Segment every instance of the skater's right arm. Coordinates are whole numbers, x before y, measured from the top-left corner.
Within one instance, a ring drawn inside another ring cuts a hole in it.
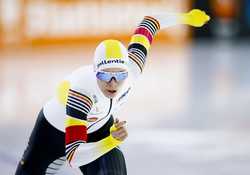
[[[80,93],[78,90],[74,89],[69,89],[68,94],[66,106],[66,115],[65,126],[65,141],[66,147],[65,151],[67,159],[70,165],[73,160],[74,154],[79,145],[83,144],[87,142],[87,116],[90,111],[93,104],[93,103],[90,97],[84,93]]]
[[[66,150],[65,148],[66,157],[69,163],[73,167],[78,167],[89,163],[95,160],[114,148],[118,146],[124,140],[126,136],[126,131],[123,125],[126,124],[122,122],[118,125],[112,127],[111,134],[107,137],[97,142],[87,143],[87,116],[92,108],[93,102],[90,95],[86,95],[89,93],[82,93],[82,90],[78,90],[75,88],[73,89],[69,89],[68,94],[66,106],[66,114],[67,116],[65,122],[65,144]]]
[[[127,137],[127,131],[125,127],[125,121],[120,121],[122,122],[116,122],[110,129],[110,135],[103,139],[97,142],[86,143],[79,145],[79,146],[76,151],[72,161],[71,164],[72,166],[77,167],[88,164],[89,163],[97,159],[122,143]]]

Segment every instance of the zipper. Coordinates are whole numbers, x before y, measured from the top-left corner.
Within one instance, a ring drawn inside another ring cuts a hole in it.
[[[105,117],[102,118],[88,127],[87,129],[88,129],[97,123],[101,121],[107,117],[108,117],[109,113],[110,114],[112,107],[113,99],[110,99],[110,104],[108,112],[105,116]]]

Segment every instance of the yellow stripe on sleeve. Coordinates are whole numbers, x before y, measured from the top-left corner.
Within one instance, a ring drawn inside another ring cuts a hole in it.
[[[66,106],[68,94],[68,92],[70,88],[70,82],[68,81],[62,81],[57,88],[57,98],[60,103],[65,106]]]
[[[122,143],[123,142],[118,140],[114,138],[113,137],[110,133],[110,135],[102,140],[101,141],[99,145],[99,150],[101,153],[105,153],[114,148]],[[110,127],[110,132],[117,130],[117,129],[114,124],[113,124],[111,128]]]
[[[99,151],[104,154],[109,151],[111,150],[122,143],[122,141],[120,141],[112,137],[112,135],[110,135],[107,137],[100,141],[102,142],[98,143],[100,144],[99,147]]]
[[[68,116],[67,117],[65,121],[65,127],[73,126],[78,125],[82,125],[87,126],[87,121],[83,120],[82,120]]]
[[[150,47],[150,43],[147,37],[143,35],[139,34],[135,34],[137,35],[133,35],[131,39],[130,44],[133,43],[137,43],[141,44],[148,50]]]

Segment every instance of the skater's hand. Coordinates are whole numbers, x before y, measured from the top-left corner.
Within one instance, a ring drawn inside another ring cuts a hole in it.
[[[126,121],[122,121],[120,122],[117,118],[114,123],[114,125],[111,129],[111,133],[112,137],[120,141],[124,141],[127,137],[128,135],[126,127],[125,128]]]

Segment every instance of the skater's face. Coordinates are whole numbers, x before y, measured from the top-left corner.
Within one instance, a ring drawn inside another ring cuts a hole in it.
[[[128,76],[128,72],[126,70],[119,68],[108,68],[102,70],[96,74],[97,79],[97,83],[100,89],[105,96],[109,98],[112,98],[116,96],[120,90]]]

